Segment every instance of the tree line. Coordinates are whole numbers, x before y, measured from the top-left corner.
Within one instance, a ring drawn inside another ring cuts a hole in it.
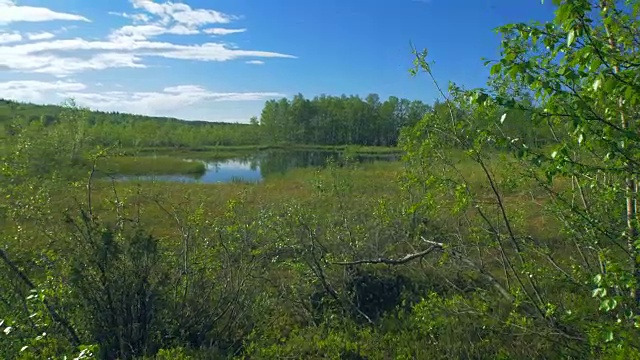
[[[233,146],[254,145],[262,143],[262,137],[257,126],[248,124],[199,121],[188,121],[164,117],[156,117],[114,112],[105,112],[83,109],[84,113],[81,117],[80,129],[90,144],[105,146],[111,146],[115,145],[125,148],[155,147],[192,148],[211,146]],[[53,105],[40,105],[4,100],[0,100],[0,126],[4,126],[4,136],[17,132],[17,127],[37,123],[44,127],[56,125],[69,120],[64,118],[64,113],[70,107],[76,107],[72,100],[59,106]]]
[[[117,146],[129,149],[150,147],[195,148],[214,146],[233,146],[287,144],[397,146],[403,128],[413,127],[428,113],[450,114],[451,106],[437,99],[432,105],[416,100],[401,99],[393,96],[382,102],[376,93],[363,98],[355,95],[332,96],[322,95],[307,100],[301,93],[290,99],[270,100],[265,103],[260,118],[251,118],[249,124],[196,121],[186,121],[172,118],[154,117],[114,112],[91,111],[85,108],[78,127],[89,144],[105,146]],[[11,135],[18,127],[28,123],[38,123],[42,126],[47,127],[64,122],[63,115],[67,106],[25,104],[6,100],[0,100],[0,125],[4,126],[3,136]],[[510,111],[510,120],[504,131],[522,134],[541,143],[547,142],[553,137],[546,126],[531,124],[530,113],[518,109]],[[461,113],[461,109],[455,106],[454,112]],[[478,128],[486,125],[477,123]]]
[[[202,121],[184,121],[171,118],[153,117],[113,112],[87,111],[84,128],[92,144],[107,145],[119,144],[124,147],[188,147],[262,145],[287,143],[294,144],[339,145],[351,144],[356,145],[393,146],[397,144],[400,131],[403,127],[413,125],[433,108],[422,102],[392,97],[381,103],[378,95],[372,93],[363,99],[358,96],[334,96],[322,95],[310,100],[299,94],[290,99],[271,100],[265,103],[260,119],[252,118],[248,124],[215,123]],[[11,132],[11,121],[19,117],[28,122],[41,122],[45,127],[60,122],[60,115],[64,107],[26,104],[5,100],[0,102],[0,123],[5,124],[5,132]]]
[[[413,101],[392,96],[382,102],[377,94],[370,94],[364,98],[355,95],[347,96],[320,95],[308,100],[302,94],[298,94],[290,100],[286,98],[267,101],[261,114],[259,123],[268,141],[274,143],[300,143],[334,145],[351,144],[374,146],[396,146],[401,128],[416,124],[432,107],[418,100]]]

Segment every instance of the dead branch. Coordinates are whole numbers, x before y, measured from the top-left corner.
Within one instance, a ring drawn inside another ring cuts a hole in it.
[[[391,265],[398,265],[422,258],[435,250],[444,251],[445,245],[442,243],[426,239],[422,237],[421,239],[432,246],[427,249],[416,253],[406,255],[402,258],[396,260],[390,259],[366,259],[349,262],[335,262],[331,264],[346,266],[364,264],[374,264],[383,263]],[[475,270],[501,294],[507,301],[512,302],[514,301],[514,297],[495,277],[464,255],[456,250],[449,248],[448,251],[450,255]]]
[[[425,256],[437,249],[435,246],[433,246],[423,251],[407,255],[399,259],[390,259],[386,258],[370,259],[359,260],[350,262],[333,262],[330,264],[336,265],[340,265],[347,266],[351,265],[370,264],[377,264],[400,265]]]

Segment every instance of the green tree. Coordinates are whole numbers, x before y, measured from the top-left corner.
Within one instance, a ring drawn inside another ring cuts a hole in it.
[[[441,103],[413,129],[407,132],[405,143],[410,163],[414,165],[407,177],[416,192],[422,194],[413,208],[432,223],[442,221],[442,206],[451,206],[455,218],[468,224],[453,239],[443,235],[425,237],[425,242],[443,250],[453,262],[471,269],[491,286],[498,298],[513,306],[507,324],[532,319],[526,326],[542,340],[554,333],[562,335],[567,351],[607,358],[638,357],[639,294],[638,219],[636,207],[639,151],[638,120],[640,100],[640,57],[638,45],[640,1],[564,0],[553,2],[557,7],[554,20],[546,23],[510,24],[497,28],[503,39],[500,60],[491,64],[492,89],[467,91],[452,85]],[[562,235],[552,242],[536,230],[528,229],[522,219],[533,216],[532,209],[517,200],[513,191],[523,186],[534,200],[545,197],[544,208],[551,214]],[[417,68],[432,76],[424,51],[417,56]],[[511,150],[514,157],[500,160],[499,148]],[[573,295],[552,292],[554,288],[572,289]],[[443,202],[438,192],[449,195],[454,203]],[[603,311],[599,316],[592,315],[596,307]]]

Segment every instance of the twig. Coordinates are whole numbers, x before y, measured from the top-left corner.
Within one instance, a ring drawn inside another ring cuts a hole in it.
[[[391,265],[397,265],[406,263],[411,261],[425,256],[437,249],[435,246],[433,246],[423,251],[407,255],[399,259],[390,259],[386,258],[370,259],[358,260],[350,262],[333,262],[330,264],[336,265],[340,265],[347,266],[351,265],[370,264],[379,264],[381,263]]]

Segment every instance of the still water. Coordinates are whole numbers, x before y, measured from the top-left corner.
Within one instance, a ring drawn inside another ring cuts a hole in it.
[[[245,157],[211,161],[201,160],[193,160],[205,162],[206,170],[203,175],[164,175],[142,176],[130,176],[122,177],[123,180],[139,180],[185,182],[208,183],[217,183],[240,182],[256,183],[271,175],[278,174],[284,174],[293,169],[307,167],[323,167],[330,161],[340,162],[344,161],[344,157],[340,152],[322,151],[292,151],[273,150],[264,151]],[[350,159],[356,162],[393,161],[398,159],[398,155],[356,155]]]

